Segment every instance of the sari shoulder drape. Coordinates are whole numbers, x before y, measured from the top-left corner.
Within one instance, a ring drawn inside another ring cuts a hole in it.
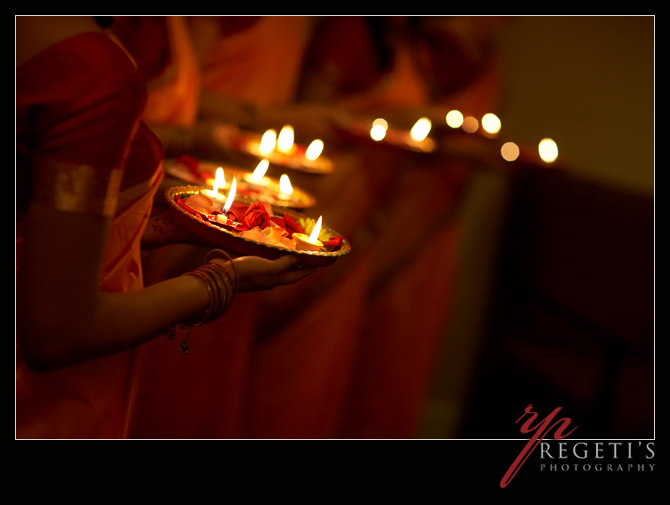
[[[150,212],[154,194],[161,180],[162,147],[159,140],[138,120],[146,99],[146,90],[140,75],[124,51],[103,33],[87,32],[64,40],[42,52],[17,69],[16,109],[17,123],[17,210],[34,198],[58,210],[91,213],[112,218],[112,225],[104,257],[100,285],[102,291],[129,291],[142,288],[139,242]],[[16,438],[116,438],[125,436],[128,417],[131,413],[135,371],[134,351],[125,351],[54,371],[36,373],[26,368],[17,345],[16,362]],[[17,235],[17,259],[20,255],[21,237]],[[17,265],[17,278],[21,275]]]

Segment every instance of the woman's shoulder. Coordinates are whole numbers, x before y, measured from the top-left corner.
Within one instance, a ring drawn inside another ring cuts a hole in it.
[[[16,16],[16,66],[19,67],[47,49],[69,38],[89,32],[103,34],[93,17],[81,16]]]

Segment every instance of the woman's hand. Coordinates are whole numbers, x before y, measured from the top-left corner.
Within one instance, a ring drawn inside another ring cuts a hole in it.
[[[287,255],[275,260],[271,260],[253,256],[247,256],[239,257],[233,260],[238,276],[238,292],[246,292],[264,290],[269,290],[279,286],[295,283],[303,279],[316,271],[316,269],[297,269],[293,268],[297,260],[294,256]]]

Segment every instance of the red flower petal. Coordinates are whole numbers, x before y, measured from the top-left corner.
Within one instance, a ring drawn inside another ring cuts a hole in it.
[[[284,213],[284,220],[286,224],[286,228],[291,234],[296,232],[299,233],[304,233],[303,229],[302,228],[288,213]]]
[[[342,237],[333,237],[330,239],[322,245],[330,247],[331,246],[339,246],[342,240]]]

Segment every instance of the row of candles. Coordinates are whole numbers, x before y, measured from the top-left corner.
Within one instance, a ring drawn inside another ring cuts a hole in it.
[[[291,125],[284,125],[277,136],[275,129],[269,129],[262,135],[260,143],[258,147],[258,155],[265,156],[271,155],[274,151],[286,155],[291,155],[294,150],[294,131]],[[315,139],[310,143],[305,152],[305,158],[309,161],[315,161],[320,155],[324,147],[323,141],[319,139]]]
[[[236,223],[232,222],[227,216],[234,200],[237,190],[237,181],[235,177],[228,187],[225,179],[225,175],[222,167],[218,167],[215,174],[215,179],[211,181],[212,189],[203,189],[199,192],[211,199],[216,207],[221,209],[221,214],[216,218],[224,220],[223,224],[230,225],[234,227]],[[278,136],[275,129],[268,129],[261,138],[257,153],[263,156],[270,156],[276,152],[289,156],[294,153],[294,131],[291,125],[284,125]],[[322,224],[322,216],[320,216],[310,234],[294,233],[297,250],[320,251],[323,246],[322,242],[318,240]],[[265,175],[269,167],[269,162],[268,158],[262,158],[252,173],[242,173],[243,180],[252,187],[263,188],[269,186],[271,181]],[[279,181],[279,187],[278,198],[282,200],[290,200],[293,190],[288,174],[282,174]],[[314,139],[305,152],[305,158],[310,161],[316,160],[322,152],[324,145],[320,139]],[[222,195],[218,190],[229,187],[227,196]]]
[[[208,198],[212,201],[215,208],[220,209],[220,213],[216,218],[219,223],[236,228],[239,223],[232,220],[227,216],[231,208],[235,198],[237,185],[236,178],[233,178],[227,196],[220,193],[219,189],[225,186],[225,181],[223,168],[219,167],[216,171],[212,189],[201,189],[200,193]],[[323,247],[323,243],[318,239],[322,225],[322,216],[320,216],[316,222],[309,236],[303,233],[293,233],[293,237],[295,241],[297,250],[310,251],[321,251]]]
[[[481,125],[484,136],[491,138],[497,136],[501,129],[501,121],[494,113],[485,113],[480,121],[473,116],[465,116],[459,110],[450,110],[445,117],[446,124],[450,127],[456,129],[460,128],[467,133],[476,133]],[[423,143],[430,142],[428,135],[432,127],[431,119],[422,116],[412,127],[406,140],[407,144],[411,146],[419,146]],[[555,141],[550,138],[543,138],[538,145],[538,154],[545,163],[552,163],[558,158],[558,149]],[[369,136],[375,141],[380,141],[384,139],[388,130],[388,122],[382,118],[378,118],[373,121]],[[504,143],[501,147],[501,156],[507,161],[515,161],[521,153],[518,145],[511,141]],[[423,150],[429,150],[432,146],[423,145]]]
[[[491,138],[496,136],[501,131],[501,121],[494,113],[488,113],[481,117],[481,122],[472,116],[464,116],[459,110],[450,110],[445,117],[446,124],[453,129],[460,128],[467,133],[476,133],[481,125],[484,135]],[[278,136],[275,129],[269,129],[262,135],[258,150],[258,155],[268,157],[275,153],[289,156],[294,153],[294,131],[290,125],[284,125]],[[212,190],[204,189],[200,192],[222,206],[224,219],[235,198],[237,182],[233,178],[227,197],[219,193],[219,189],[227,187],[222,166],[216,172]],[[433,142],[428,137],[432,127],[431,119],[425,117],[418,119],[409,131],[407,142],[409,146],[419,146],[429,151]],[[269,166],[269,159],[263,158],[251,174],[243,174],[244,181],[253,187],[267,187],[271,180],[264,176]],[[307,250],[319,250],[323,246],[318,240],[322,219],[321,215],[309,237],[295,234],[298,245]],[[545,163],[552,163],[557,159],[558,150],[555,142],[549,138],[543,138],[538,145],[539,156]],[[371,123],[370,136],[375,142],[385,139],[388,129],[388,122],[382,118],[377,118]],[[305,160],[314,161],[319,157],[325,146],[320,139],[316,139],[309,145],[304,154]],[[501,156],[507,161],[515,161],[520,154],[519,147],[513,142],[505,142],[501,147]],[[281,174],[278,197],[283,200],[289,200],[293,191],[288,175]],[[426,147],[427,142],[431,143]]]
[[[243,173],[242,177],[247,184],[251,186],[260,188],[269,186],[271,180],[265,174],[269,167],[269,161],[263,158],[258,164],[252,173]],[[229,185],[226,181],[225,175],[222,167],[218,167],[215,173],[215,179],[207,179],[207,183],[213,187],[213,190],[205,190],[211,193],[215,197],[220,197],[219,189],[229,188],[231,192],[236,190],[236,179],[235,177]],[[289,178],[287,174],[282,174],[279,181],[279,187],[278,198],[284,200],[289,200],[294,191]]]

